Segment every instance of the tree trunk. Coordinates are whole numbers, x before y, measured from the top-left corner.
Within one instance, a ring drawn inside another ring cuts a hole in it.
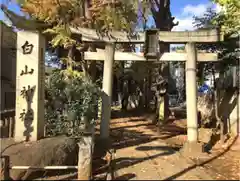
[[[67,68],[71,70],[73,70],[74,55],[74,50],[75,52],[76,48],[74,45],[70,47],[68,51],[68,55]]]
[[[219,92],[216,81],[214,68],[212,68],[212,72],[214,84],[214,107],[215,117],[217,121],[216,129],[218,129],[219,126],[220,128],[220,138],[222,144],[224,141],[224,125],[223,121],[220,117],[219,114]],[[222,74],[220,71],[220,77],[221,79],[221,74]]]
[[[172,17],[170,10],[170,0],[152,0],[151,3],[151,11],[153,15],[154,21],[155,19],[156,28],[162,31],[171,31],[173,27],[177,25],[179,23],[173,23],[174,17]],[[165,114],[169,113],[168,96],[166,93],[165,97],[164,105],[164,109],[166,109],[162,112],[166,115],[163,115],[165,120],[169,116]],[[162,75],[164,78],[168,79],[169,75],[169,67],[168,63],[165,63],[164,68],[165,70]],[[165,52],[169,52],[170,50],[170,46],[167,44],[163,44],[165,45],[161,45],[160,49],[162,53]]]
[[[96,77],[97,73],[97,62],[92,60],[90,61],[89,70],[89,74],[93,82],[96,82],[97,80],[97,75]],[[96,52],[97,51],[94,45],[91,45],[90,48],[91,53],[92,52]]]
[[[87,71],[90,76],[92,81],[95,82],[97,79],[96,74],[97,70],[96,65],[96,61],[91,60],[89,64],[90,64],[87,69]],[[88,9],[91,7],[91,3],[90,1],[92,0],[86,0],[84,1],[83,10],[85,19],[91,19],[91,11]],[[97,51],[95,46],[94,45],[90,45],[89,49],[91,52],[95,52]],[[91,24],[87,24],[88,29],[89,28],[91,28],[94,26]]]
[[[148,74],[146,78],[147,88],[146,92],[145,107],[146,108],[148,109],[150,107],[151,95],[152,80],[152,66],[150,66],[152,65],[148,66]],[[147,63],[151,64],[150,62]]]
[[[122,110],[126,110],[129,104],[129,96],[130,96],[129,92],[130,88],[128,80],[127,83],[128,81],[128,85],[127,87],[128,87],[127,89],[125,85],[124,83],[125,79],[122,79],[121,88],[122,91],[121,92],[122,96],[121,94],[121,106]],[[127,52],[131,51],[131,45],[129,44],[123,44],[123,52]],[[124,63],[122,60],[121,66],[122,70],[121,74],[124,75]]]
[[[123,92],[123,81],[119,78],[121,77],[124,75],[124,61],[122,61],[120,62],[120,66],[121,72],[119,77],[118,76],[117,85],[117,94],[118,98],[116,99],[118,99],[118,103],[121,108],[122,108],[123,104],[122,106]]]

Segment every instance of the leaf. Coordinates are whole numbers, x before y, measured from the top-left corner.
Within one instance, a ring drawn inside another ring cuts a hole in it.
[[[57,34],[57,32],[53,29],[46,29],[46,30],[42,32],[44,33]]]
[[[48,83],[46,87],[46,91],[50,94],[52,99],[47,101],[45,118],[46,117],[48,127],[48,131],[47,131],[49,135],[64,134],[75,135],[80,134],[81,130],[78,129],[78,127],[72,128],[73,125],[79,125],[85,123],[81,120],[83,116],[87,116],[91,125],[94,118],[95,107],[98,103],[98,98],[100,91],[89,79],[85,77],[80,73],[71,69],[67,69],[65,70],[59,70],[54,72],[50,75]],[[56,112],[55,106],[57,105],[61,112]],[[55,103],[58,102],[58,104]]]

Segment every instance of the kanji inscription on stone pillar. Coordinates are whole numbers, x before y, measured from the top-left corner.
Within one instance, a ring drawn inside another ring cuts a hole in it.
[[[45,38],[41,34],[37,32],[23,31],[19,31],[17,35],[17,57],[16,92],[16,112],[15,135],[15,141],[35,141],[44,137],[44,81],[45,71],[44,62]]]

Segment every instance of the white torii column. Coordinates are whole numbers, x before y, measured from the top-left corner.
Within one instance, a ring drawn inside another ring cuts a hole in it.
[[[45,46],[45,38],[41,34],[37,32],[27,31],[19,31],[17,34],[17,59],[16,82],[16,95],[15,136],[14,134],[15,141],[36,141],[39,139],[44,137],[44,92],[45,70],[44,58]]]
[[[109,137],[109,127],[111,116],[111,104],[112,90],[113,72],[113,68],[115,49],[115,43],[107,43],[105,47],[105,57],[103,75],[102,95],[102,110],[100,128],[100,135],[101,139],[108,139]]]
[[[187,116],[187,136],[188,142],[197,142],[198,140],[198,129],[197,110],[197,89],[196,70],[197,56],[195,44],[191,42],[186,44],[187,59],[185,67],[186,75],[186,96]]]

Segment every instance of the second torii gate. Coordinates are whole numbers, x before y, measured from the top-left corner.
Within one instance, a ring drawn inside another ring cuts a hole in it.
[[[187,81],[186,82],[187,124],[187,134],[188,142],[194,143],[198,141],[198,132],[197,109],[197,92],[196,69],[196,65],[197,61],[207,62],[208,61],[218,61],[218,56],[214,53],[196,53],[196,43],[210,43],[214,42],[223,41],[223,35],[216,29],[212,30],[193,31],[181,32],[168,32],[158,31],[159,41],[165,42],[170,44],[186,44],[186,53],[163,53],[158,61],[186,61],[186,67],[185,65],[186,75]],[[115,47],[116,43],[131,43],[138,44],[145,42],[145,38],[144,33],[139,33],[135,38],[129,39],[126,33],[122,32],[111,32],[111,34],[107,36],[99,36],[96,31],[92,29],[78,28],[71,28],[72,33],[81,34],[83,42],[97,42],[106,43],[105,48],[105,52],[84,52],[84,60],[104,60],[103,84],[102,89],[104,94],[102,102],[102,115],[100,133],[101,131],[101,137],[104,139],[109,137],[109,127],[111,112],[112,81],[113,68],[113,64],[114,60],[121,61],[125,61],[129,60],[136,61],[147,61],[143,55],[137,53],[127,52],[115,52]]]

